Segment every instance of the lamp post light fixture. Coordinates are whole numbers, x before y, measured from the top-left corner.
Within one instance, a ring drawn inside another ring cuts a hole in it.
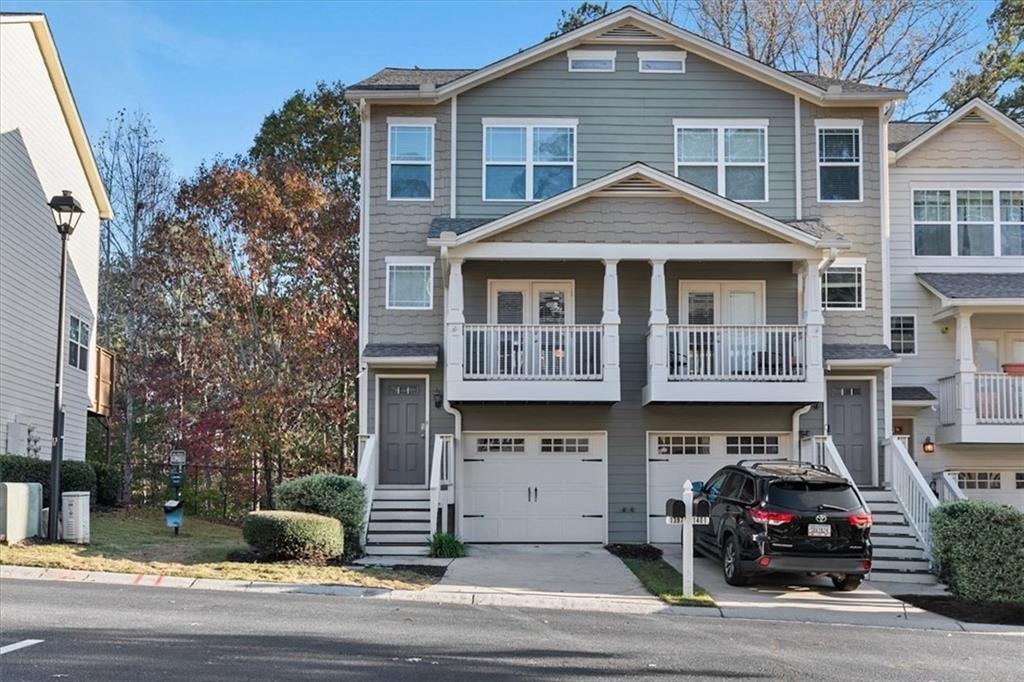
[[[63,416],[62,393],[64,357],[64,325],[66,302],[66,279],[67,243],[84,212],[80,204],[72,195],[71,190],[64,190],[61,195],[53,196],[48,204],[52,212],[57,231],[61,238],[61,257],[59,283],[57,341],[52,432],[50,495],[47,535],[50,542],[56,542],[58,538],[60,503],[61,467],[63,451]]]

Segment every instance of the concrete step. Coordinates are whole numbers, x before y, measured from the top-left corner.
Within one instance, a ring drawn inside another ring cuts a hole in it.
[[[365,548],[368,555],[373,556],[429,556],[430,550],[429,546],[425,544],[395,544],[367,543]]]
[[[921,544],[915,537],[883,537],[871,536],[871,543],[875,552],[884,551],[888,552],[895,551],[924,551]]]
[[[870,511],[874,514],[883,513],[902,513],[899,503],[895,501],[879,501],[866,502]]]
[[[866,490],[862,488],[858,488],[863,499],[870,504],[872,502],[894,502],[897,500],[891,491],[886,491]]]
[[[400,531],[429,533],[430,529],[430,524],[429,520],[416,521],[402,520],[373,520],[368,525],[368,532],[371,533],[377,531],[383,532],[392,531]]]
[[[430,521],[430,512],[427,510],[380,510],[372,509],[370,516],[370,522],[379,521],[406,521],[410,522],[415,521]]]
[[[372,510],[400,510],[404,509],[409,510],[425,510],[429,509],[429,500],[409,500],[391,499],[381,500],[375,499],[372,504]]]
[[[407,543],[424,544],[429,543],[430,537],[428,533],[414,533],[390,532],[386,531],[384,532],[369,530],[367,536],[368,543],[392,544],[399,543]]]
[[[868,577],[868,581],[889,582],[895,582],[919,584],[937,584],[938,580],[933,574],[921,571],[915,571],[907,572],[889,569],[874,569],[874,567]]]
[[[428,489],[422,488],[387,488],[377,487],[374,492],[374,500],[405,499],[414,499],[429,500],[430,493]]]
[[[928,572],[930,568],[930,564],[926,558],[913,558],[879,557],[876,553],[872,559],[872,570],[884,570],[889,569],[902,572],[913,571],[919,571]]]

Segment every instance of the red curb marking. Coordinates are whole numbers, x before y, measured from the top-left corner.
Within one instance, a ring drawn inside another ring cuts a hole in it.
[[[154,586],[159,586],[161,583],[164,577],[163,575],[158,575],[160,576],[157,576],[154,582]]]
[[[137,574],[133,580],[132,583],[134,585],[138,585],[141,580],[142,580],[143,576],[142,574]]]

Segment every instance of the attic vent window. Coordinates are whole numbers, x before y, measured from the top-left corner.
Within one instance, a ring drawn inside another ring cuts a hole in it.
[[[578,50],[568,50],[568,68],[570,72],[615,72],[616,51]]]
[[[638,51],[639,73],[685,73],[686,53],[681,51]]]

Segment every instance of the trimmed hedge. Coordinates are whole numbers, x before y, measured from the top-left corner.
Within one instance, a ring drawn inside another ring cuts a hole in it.
[[[1013,508],[980,501],[967,500],[940,505],[931,515],[932,552],[939,569],[939,577],[959,598],[976,601],[1024,602],[1024,513]]]
[[[364,486],[353,477],[326,473],[319,473],[284,481],[275,490],[275,507],[279,509],[316,514],[332,517],[340,521],[343,528],[346,546],[351,551],[359,548],[359,542],[367,500]]]
[[[258,511],[249,513],[244,520],[242,530],[244,538],[249,545],[263,556],[270,559],[292,559],[314,561],[322,561],[340,556],[344,549],[344,545],[341,522],[334,518],[313,514],[289,511]]]
[[[90,462],[96,476],[96,501],[99,506],[115,506],[119,503],[122,475],[120,466],[116,465],[97,462]]]
[[[50,484],[50,460],[31,457],[6,454],[0,456],[0,482],[36,482],[43,485],[43,507],[49,506]],[[90,463],[78,461],[63,461],[61,468],[61,492],[78,491],[90,491],[92,501],[96,500],[97,486],[96,473]]]

